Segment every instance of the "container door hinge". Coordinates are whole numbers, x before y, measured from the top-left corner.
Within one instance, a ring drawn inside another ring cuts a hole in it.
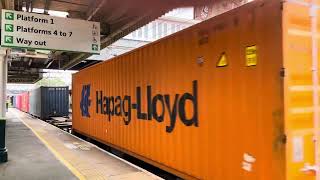
[[[283,134],[281,137],[281,142],[282,144],[286,144],[287,142],[287,138],[286,134]]]
[[[281,68],[280,73],[280,77],[285,77],[286,73],[285,75],[285,68]]]
[[[311,172],[312,173],[313,172],[314,173],[318,172],[319,168],[315,165],[310,165],[309,163],[305,163],[304,167],[299,170],[305,173],[309,173],[308,174]]]

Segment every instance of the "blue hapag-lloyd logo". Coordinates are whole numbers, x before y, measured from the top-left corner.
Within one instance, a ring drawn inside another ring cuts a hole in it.
[[[80,107],[82,116],[85,117],[90,117],[89,110],[90,104],[91,106],[90,93],[90,84],[88,85],[83,85],[81,97]]]
[[[192,92],[178,93],[172,95],[168,94],[162,94],[152,91],[152,86],[147,86],[144,94],[140,86],[136,87],[136,91],[135,104],[130,95],[116,96],[107,96],[103,94],[103,91],[99,90],[95,91],[94,105],[96,109],[94,113],[108,116],[109,122],[115,116],[121,117],[125,125],[129,125],[132,119],[133,112],[134,108],[136,111],[136,118],[140,120],[151,121],[153,119],[160,123],[168,120],[165,130],[167,133],[171,133],[175,128],[178,119],[186,126],[192,126],[197,127],[199,126],[198,117],[198,83],[196,80],[192,82]],[[83,117],[90,117],[89,110],[91,104],[90,95],[90,85],[83,85],[80,105],[81,111]],[[142,105],[143,97],[146,101],[146,105]]]

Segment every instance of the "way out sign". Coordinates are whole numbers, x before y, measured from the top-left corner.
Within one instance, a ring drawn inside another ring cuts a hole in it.
[[[31,13],[17,11],[5,10],[3,8],[2,12],[1,35],[1,46],[8,47],[17,47],[35,49],[60,50],[65,51],[84,52],[96,54],[100,54],[100,23],[87,21],[83,20],[55,17],[47,15],[42,15]]]

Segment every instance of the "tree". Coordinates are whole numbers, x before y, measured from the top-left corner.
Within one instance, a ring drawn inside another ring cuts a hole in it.
[[[49,78],[44,78],[37,82],[36,85],[41,86],[66,86],[66,84],[61,78],[57,77],[47,77]]]

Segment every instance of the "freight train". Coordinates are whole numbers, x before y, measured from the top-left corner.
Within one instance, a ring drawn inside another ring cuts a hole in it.
[[[318,35],[310,33],[310,7],[296,1],[256,0],[246,5],[213,18],[170,36],[104,62],[85,69],[73,75],[72,88],[73,100],[73,131],[84,135],[101,142],[186,179],[252,179],[299,180],[314,179],[314,168],[316,152],[318,133],[314,134],[313,111],[313,94],[312,69],[312,41],[318,41]]]
[[[311,42],[318,38],[310,32],[310,7],[290,1],[268,0],[257,0],[239,8],[213,18],[192,27],[110,60],[85,69],[73,75],[72,95],[73,131],[94,139],[185,179],[284,179],[297,180],[314,179],[314,168],[318,136],[314,134],[313,109],[313,92]],[[22,110],[32,112],[32,105],[39,104],[39,99],[33,100],[31,91],[29,99],[21,95],[16,96],[15,105]],[[28,101],[34,101],[28,106],[22,105]]]
[[[14,107],[20,110],[28,113],[43,120],[47,120],[51,117],[69,117],[69,87],[43,87],[43,86],[29,92],[25,92],[21,94],[14,96]]]

